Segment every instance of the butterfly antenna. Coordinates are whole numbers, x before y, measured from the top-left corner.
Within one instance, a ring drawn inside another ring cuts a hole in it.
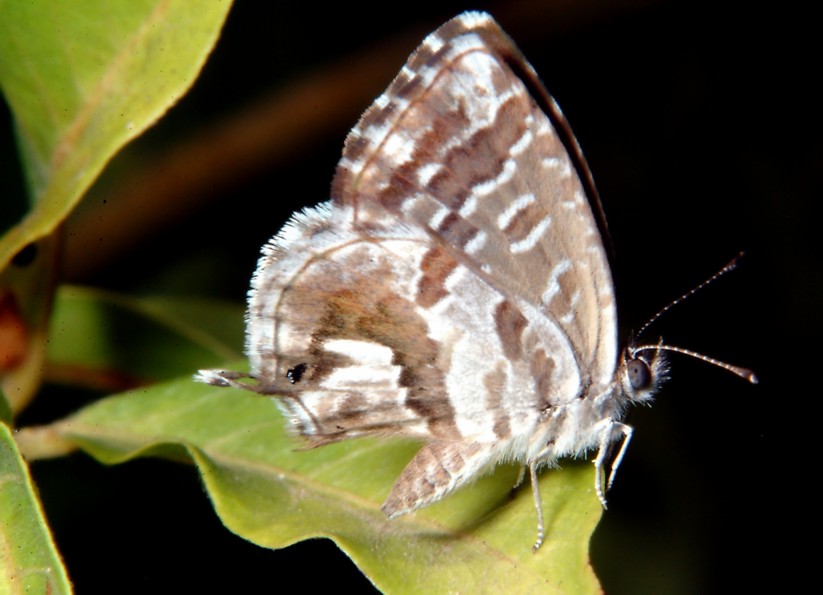
[[[636,346],[632,348],[633,355],[638,352],[648,350],[661,350],[674,352],[690,356],[705,362],[724,369],[734,374],[747,380],[753,384],[758,384],[758,379],[754,372],[750,369],[730,364],[702,354],[687,349],[660,343],[661,344],[651,344]]]
[[[652,324],[666,312],[712,283],[725,274],[735,269],[743,253],[741,252],[733,259],[718,271],[710,277],[702,282],[698,285],[666,305],[650,318],[640,329],[635,336],[640,337]]]
[[[658,350],[669,351],[687,355],[726,370],[749,381],[754,384],[758,383],[758,379],[751,369],[733,365],[693,351],[675,346],[659,343],[655,344],[638,345],[632,348],[632,353],[635,354],[641,351]],[[639,338],[657,319],[670,309],[712,283],[725,274],[735,269],[743,254],[742,252],[713,275],[692,289],[671,302],[660,310],[645,323],[637,334]]]

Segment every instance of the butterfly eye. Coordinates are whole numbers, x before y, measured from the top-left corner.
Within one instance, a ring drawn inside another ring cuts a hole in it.
[[[648,389],[651,385],[651,371],[647,363],[640,359],[635,358],[628,363],[627,370],[629,380],[633,388],[637,390],[641,390]]]

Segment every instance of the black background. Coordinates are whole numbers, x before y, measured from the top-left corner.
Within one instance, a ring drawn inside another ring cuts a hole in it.
[[[131,150],[153,156],[269,95],[275,95],[353,57],[378,52],[388,40],[398,53],[381,56],[395,73],[424,35],[465,8],[487,8],[522,49],[563,108],[588,159],[599,188],[615,248],[614,271],[622,330],[636,329],[660,307],[704,279],[739,252],[747,252],[739,269],[670,313],[656,325],[650,336],[755,369],[762,381],[756,387],[709,365],[673,356],[671,379],[651,408],[636,409],[628,416],[636,434],[593,542],[594,567],[607,592],[714,592],[767,584],[794,585],[803,567],[795,531],[812,530],[816,455],[803,442],[814,435],[818,387],[815,374],[821,324],[818,224],[811,211],[823,154],[817,112],[820,50],[808,15],[794,14],[789,6],[738,9],[723,3],[628,1],[615,3],[583,2],[416,3],[412,5],[343,3],[321,9],[312,2],[267,9],[260,3],[241,2],[233,8],[220,41],[193,90]],[[320,589],[372,589],[351,563],[331,543],[317,540],[274,553],[246,543],[221,527],[192,468],[150,459],[106,469],[79,455],[32,465],[58,543],[78,592],[194,589],[203,586],[274,592],[290,580]],[[139,248],[126,246],[93,270],[67,269],[67,279],[134,293],[165,289],[174,271],[211,267],[211,284],[191,285],[188,279],[171,282],[174,289],[242,301],[260,247],[295,209],[325,200],[346,132],[369,103],[367,99],[318,133],[290,140],[294,149],[258,164],[216,181],[187,209],[146,224]],[[394,75],[379,75],[363,95],[376,97]],[[104,191],[97,188],[89,200],[103,201]],[[804,460],[804,472],[795,471],[797,458]]]

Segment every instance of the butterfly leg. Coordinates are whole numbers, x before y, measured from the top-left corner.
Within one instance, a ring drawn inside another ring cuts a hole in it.
[[[621,446],[617,454],[612,463],[607,483],[606,490],[610,490],[614,481],[618,467],[619,467],[627,450],[629,444],[633,433],[633,428],[628,425],[620,423],[621,424],[616,424],[623,435]]]
[[[631,426],[610,420],[605,420],[606,425],[601,434],[599,449],[598,454],[594,462],[596,470],[595,485],[597,495],[604,509],[608,508],[605,495],[602,485],[605,461],[615,432],[621,433],[621,445],[617,454],[612,461],[611,467],[606,484],[606,492],[610,489],[614,481],[617,470],[621,463],[631,439],[633,429]]]
[[[525,478],[526,468],[527,470],[527,465],[520,465],[518,476],[516,480],[512,489],[513,490],[517,489],[522,483]]]
[[[545,534],[543,513],[542,506],[542,502],[539,491],[539,487],[535,462],[531,462],[528,466],[531,480],[533,496],[537,513],[538,526],[537,529],[537,538],[532,549],[534,554],[540,548],[544,540]]]

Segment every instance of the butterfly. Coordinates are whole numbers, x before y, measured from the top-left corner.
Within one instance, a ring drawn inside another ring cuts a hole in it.
[[[197,380],[275,396],[291,425],[312,447],[366,435],[413,437],[424,443],[396,481],[382,508],[391,519],[437,501],[502,462],[517,461],[529,472],[538,520],[535,552],[544,541],[544,522],[537,480],[538,469],[565,457],[580,457],[596,451],[596,494],[603,504],[633,433],[622,420],[628,406],[649,401],[667,373],[661,345],[618,347],[615,295],[606,253],[593,208],[600,209],[588,167],[562,113],[515,45],[487,13],[465,12],[429,35],[349,134],[333,182],[330,201],[297,213],[264,248],[249,291],[246,350],[251,368],[249,375],[225,370],[201,370]]]

